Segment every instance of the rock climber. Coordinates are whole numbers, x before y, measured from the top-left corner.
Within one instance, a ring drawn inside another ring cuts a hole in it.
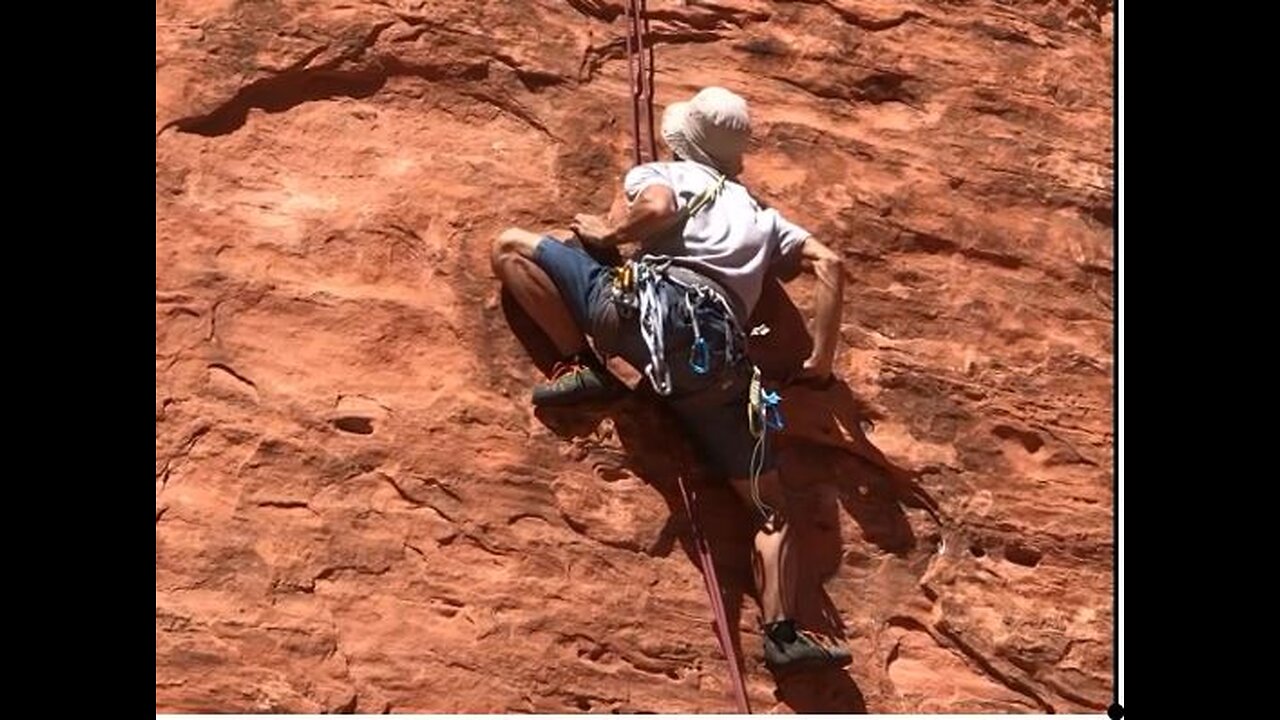
[[[709,87],[665,110],[660,134],[675,160],[637,165],[625,175],[626,214],[615,222],[593,215],[577,215],[571,227],[580,245],[514,227],[499,234],[492,245],[492,267],[506,289],[549,337],[561,357],[548,382],[533,387],[532,402],[539,407],[605,401],[626,391],[588,344],[584,333],[604,357],[619,356],[642,372],[677,417],[701,454],[724,475],[758,521],[752,566],[762,617],[765,662],[773,670],[810,665],[848,665],[851,653],[833,639],[798,627],[795,618],[798,567],[787,507],[773,454],[767,442],[769,396],[746,354],[746,324],[759,298],[768,272],[781,263],[795,263],[817,278],[812,351],[797,376],[821,380],[831,377],[844,287],[841,257],[775,209],[763,207],[738,180],[751,131],[746,100],[724,88]],[[610,248],[636,243],[636,259],[616,268],[598,263],[581,245]]]

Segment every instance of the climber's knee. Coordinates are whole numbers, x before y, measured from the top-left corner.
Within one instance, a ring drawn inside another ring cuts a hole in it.
[[[532,259],[536,248],[543,236],[519,228],[511,227],[496,235],[491,246],[491,262],[495,268],[505,259],[511,257],[522,257],[528,259]]]

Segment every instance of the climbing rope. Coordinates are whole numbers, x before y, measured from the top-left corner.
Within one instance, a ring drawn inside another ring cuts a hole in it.
[[[626,10],[628,34],[626,46],[632,105],[633,157],[635,165],[658,160],[653,113],[653,92],[654,70],[652,46],[646,48],[645,39],[649,32],[649,23],[646,0],[628,0]],[[644,156],[646,148],[648,152],[647,161]]]
[[[650,353],[650,361],[644,372],[657,393],[665,396],[671,392],[670,372],[666,364],[665,339],[665,310],[660,291],[662,280],[675,283],[685,292],[685,301],[695,339],[689,358],[691,369],[699,375],[710,371],[710,356],[700,330],[697,310],[707,301],[721,305],[732,326],[725,334],[730,363],[741,332],[729,304],[723,296],[704,287],[692,287],[676,281],[666,273],[671,259],[646,256],[638,262],[628,262],[615,273],[614,299],[638,311],[641,334]],[[654,66],[652,48],[645,45],[649,22],[645,0],[628,0],[626,6],[628,35],[626,46],[632,106],[633,158],[636,166],[648,161],[657,161],[658,157],[654,128],[653,97]],[[712,556],[698,521],[697,496],[689,491],[682,472],[678,481],[714,616],[717,639],[729,664],[733,694],[740,713],[747,714],[751,712],[737,652],[733,643]],[[682,219],[687,219],[714,200],[724,186],[725,176],[721,178],[685,208]],[[753,452],[753,489],[758,472]]]
[[[749,702],[739,664],[739,659],[732,641],[720,587],[715,571],[714,562],[707,542],[696,519],[698,515],[697,496],[689,491],[682,473],[677,480],[687,515],[690,519],[693,541],[698,554],[706,588],[712,607],[715,618],[715,629],[721,649],[729,663],[732,688],[740,713],[751,714]]]

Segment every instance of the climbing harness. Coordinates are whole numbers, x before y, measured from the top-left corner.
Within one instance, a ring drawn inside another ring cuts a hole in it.
[[[714,319],[722,324],[721,333],[725,341],[724,353],[725,367],[732,367],[745,356],[746,346],[745,336],[737,322],[731,305],[723,294],[705,285],[684,282],[671,273],[672,259],[664,256],[646,255],[637,260],[631,260],[612,272],[611,296],[622,317],[637,317],[641,336],[649,352],[649,362],[643,371],[658,395],[667,396],[672,393],[671,376],[666,348],[668,313],[669,309],[663,291],[663,283],[669,284],[683,297],[681,302],[694,337],[687,361],[692,371],[699,376],[711,372],[713,358],[703,331],[703,323]],[[720,311],[713,314],[708,309]]]
[[[724,328],[726,367],[730,367],[745,354],[745,337],[737,323],[730,303],[721,293],[706,286],[682,282],[668,272],[672,265],[671,257],[646,254],[638,260],[630,260],[613,271],[612,298],[623,316],[638,312],[641,334],[650,355],[650,362],[644,371],[658,395],[668,396],[672,389],[665,348],[667,314],[661,291],[662,282],[670,283],[684,293],[683,301],[694,336],[688,363],[695,374],[704,375],[711,371],[711,360],[707,343],[701,332],[700,308],[719,306],[729,327]],[[713,203],[723,189],[727,177],[720,173],[716,180],[678,212],[678,224],[685,222]]]

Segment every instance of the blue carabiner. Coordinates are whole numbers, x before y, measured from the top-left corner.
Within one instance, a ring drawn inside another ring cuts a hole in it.
[[[692,370],[699,375],[703,375],[709,372],[710,364],[709,353],[706,342],[702,337],[696,337],[690,352],[689,363]]]
[[[769,429],[777,431],[784,429],[785,425],[779,406],[781,398],[776,392],[770,391],[762,391],[761,396],[761,402],[765,423]]]

